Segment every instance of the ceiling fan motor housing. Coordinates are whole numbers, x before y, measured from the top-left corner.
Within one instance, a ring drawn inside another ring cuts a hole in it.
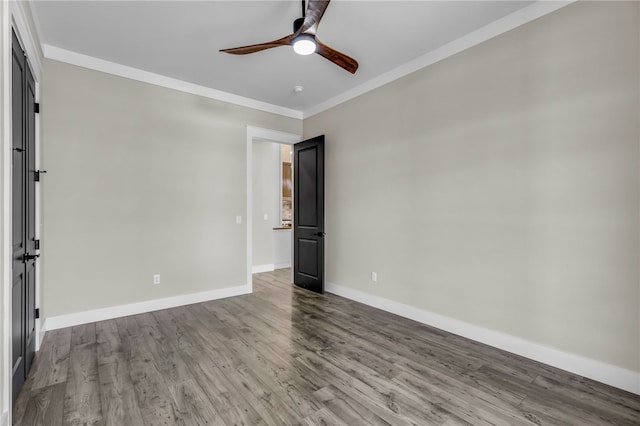
[[[293,33],[295,34],[302,26],[304,21],[304,17],[300,17],[295,20],[293,24]]]

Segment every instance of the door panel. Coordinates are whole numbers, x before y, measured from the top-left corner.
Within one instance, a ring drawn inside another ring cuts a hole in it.
[[[324,290],[324,147],[324,135],[294,145],[294,284],[321,294]]]
[[[317,175],[317,151],[315,147],[299,150],[296,163],[298,166],[298,186],[304,190],[298,192],[299,202],[299,209],[296,216],[299,226],[306,226],[317,227],[318,223],[317,195],[317,186],[315,182]]]
[[[24,278],[21,273],[13,282],[12,289],[12,323],[11,327],[12,331],[12,361],[13,383],[13,392],[12,396],[14,401],[25,380],[24,369],[24,319]]]
[[[25,322],[25,365],[24,370],[25,379],[32,365],[35,354],[35,345],[36,341],[35,336],[35,327],[36,323],[35,314],[35,261],[32,260],[27,268],[25,276],[26,289],[25,298],[25,309],[24,314],[26,319]]]
[[[317,241],[305,239],[298,239],[298,243],[299,269],[298,273],[311,277],[318,277],[318,266],[317,262],[318,252],[318,245]]]

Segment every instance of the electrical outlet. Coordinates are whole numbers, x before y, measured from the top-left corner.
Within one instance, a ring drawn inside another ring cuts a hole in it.
[[[242,216],[238,215],[237,217],[236,215],[236,224],[242,224]]]
[[[160,274],[154,274],[153,277],[153,284],[156,285],[160,284],[161,282],[161,278]]]
[[[371,272],[371,281],[373,282],[377,282],[377,272]]]
[[[265,213],[263,217],[266,222],[268,219],[268,214]]]

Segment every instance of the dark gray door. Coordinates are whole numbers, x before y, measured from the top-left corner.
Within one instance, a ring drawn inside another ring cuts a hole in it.
[[[35,353],[35,335],[36,319],[35,315],[36,305],[35,293],[36,279],[36,208],[35,204],[36,200],[35,191],[36,187],[35,126],[35,107],[36,103],[35,92],[35,80],[28,65],[26,65],[25,94],[25,142],[26,146],[25,157],[25,191],[26,247],[24,259],[26,279],[25,340],[26,354],[25,377],[30,369]]]
[[[36,223],[35,212],[35,82],[24,53],[14,33],[12,43],[12,244],[12,324],[12,396],[15,401],[31,366],[35,352],[35,262],[36,254],[35,227]]]
[[[323,293],[324,289],[324,166],[324,135],[298,143],[294,145],[294,283],[299,286],[318,293]]]
[[[12,62],[12,220],[12,352],[13,384],[13,398],[15,399],[25,379],[25,318],[26,282],[24,258],[26,247],[25,192],[25,130],[23,121],[24,99],[24,54],[14,33],[13,37]]]

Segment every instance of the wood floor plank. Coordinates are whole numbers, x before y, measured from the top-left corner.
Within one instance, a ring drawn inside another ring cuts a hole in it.
[[[33,368],[33,380],[32,389],[36,389],[64,382],[67,378],[69,359],[69,354],[71,346],[71,328],[53,330],[46,333],[45,340],[42,345],[41,350],[37,352]]]
[[[48,332],[13,410],[13,425],[226,425],[432,425],[607,425],[636,426],[640,424],[640,397],[585,378],[330,294],[318,295],[292,285],[289,269],[254,275],[253,294],[172,308]]]
[[[345,426],[352,426],[349,424],[344,422],[332,412],[332,411],[325,407],[320,409],[314,413],[304,419],[305,423],[311,426],[320,425]]]
[[[463,376],[442,373],[425,365],[421,365],[404,359],[401,365],[404,372],[393,378],[401,383],[409,385],[412,388],[416,388],[420,383],[425,382],[430,386],[435,387],[435,390],[440,389],[447,393],[463,399],[468,403],[473,405],[488,406],[504,411],[518,412],[517,406],[521,403],[525,396],[515,396],[509,395],[505,397],[508,392],[498,393],[488,391],[473,381],[464,380]],[[410,378],[414,378],[418,380],[418,384],[412,382]],[[411,376],[407,379],[407,375]]]
[[[127,361],[130,357],[130,349],[129,344],[124,342],[115,320],[109,320],[96,323],[96,331],[97,355],[98,365],[112,363],[118,361]]]
[[[350,316],[349,312],[335,307],[330,310],[323,306],[319,307],[304,301],[294,307],[303,314],[314,314],[318,318],[328,318],[336,327],[341,328],[347,333],[356,336],[364,336],[372,344],[393,353],[403,350],[402,355],[418,362],[429,362],[437,364],[443,371],[450,370],[456,373],[478,368],[485,362],[454,347],[444,347],[436,342],[428,342],[417,340],[406,339],[404,335],[386,330],[378,324],[373,321],[381,315],[379,311],[370,313],[370,317]],[[411,321],[407,325],[411,326],[416,324]],[[317,321],[322,324],[324,321]]]
[[[615,425],[614,422],[602,419],[598,419],[589,413],[584,413],[569,405],[551,400],[545,400],[544,404],[538,400],[531,398],[525,398],[519,408],[532,423],[540,425],[559,426],[571,425],[592,426]]]
[[[215,360],[215,365],[223,371],[233,371],[241,364],[241,360],[232,353],[227,346],[230,340],[218,333],[209,333],[202,323],[198,322],[187,322],[182,325],[190,337],[192,343],[196,345],[212,359]]]
[[[196,380],[175,341],[167,338],[163,331],[163,327],[158,321],[156,316],[152,314],[137,315],[136,320],[145,331],[139,337],[146,339],[154,359],[154,364],[162,376],[171,396],[176,411],[186,424],[195,424],[200,425],[221,423],[221,419],[218,413]]]
[[[202,347],[184,327],[184,321],[193,321],[195,316],[185,316],[181,313],[173,310],[155,311],[154,316],[158,319],[158,323],[165,336],[173,336],[170,342],[181,354],[196,381],[222,419],[222,424],[241,425],[260,425],[264,422],[251,405],[247,403],[240,392],[231,385],[215,363],[214,359],[217,353]]]
[[[66,383],[64,405],[64,425],[104,425],[100,397],[100,388],[98,375],[96,345],[95,340],[95,324],[94,327],[86,327],[74,328],[72,332],[72,341],[80,342],[87,338],[91,340],[87,330],[94,329],[93,343],[85,343],[72,346],[70,353],[68,377]]]
[[[30,400],[37,391],[32,389],[27,380],[22,388],[20,393],[17,398],[12,408],[12,425],[21,425],[26,410]]]
[[[145,337],[141,335],[131,336],[131,346],[130,375],[134,387],[137,403],[145,425],[184,425],[185,423],[174,404],[172,397],[161,373],[155,365],[153,353],[154,349],[150,347],[149,343]]]
[[[115,320],[96,322],[97,360],[100,389],[101,405],[105,425],[111,426],[141,424],[143,423],[129,369],[130,349],[128,345],[124,345]]]
[[[188,355],[190,369],[194,372],[197,381],[211,402],[216,408],[224,424],[235,425],[260,425],[265,423],[252,404],[247,401],[242,388],[238,389],[227,379],[227,374],[223,373],[208,357],[196,357],[192,358]]]
[[[350,396],[341,391],[334,386],[330,384],[315,392],[314,396],[323,402],[328,409],[343,421],[349,425],[358,426],[363,426],[378,425],[383,426],[391,424],[382,419]]]
[[[293,363],[283,360],[267,347],[259,342],[248,345],[238,340],[234,346],[243,362],[255,377],[268,386],[271,391],[293,412],[302,418],[307,417],[323,408],[312,395],[318,388],[301,378],[300,374],[293,368]]]
[[[135,315],[134,318],[138,326],[138,329],[140,333],[147,335],[154,339],[158,340],[163,338],[163,334],[159,331],[157,320],[153,313],[142,313],[144,314]]]
[[[527,390],[530,388],[532,380],[527,377],[523,377],[519,375],[511,375],[493,365],[485,365],[476,370],[465,372],[458,375],[453,375],[454,378],[483,392],[499,399],[516,407],[527,395]],[[407,372],[412,373],[420,371],[421,367],[417,364],[404,361],[402,365]],[[427,375],[418,374],[425,377]]]
[[[189,420],[184,423],[191,425],[199,425],[223,424],[222,419],[216,409],[214,408],[209,399],[200,386],[195,380],[191,379],[169,385],[169,389],[177,408],[183,417]]]
[[[39,388],[33,392],[25,410],[25,414],[20,423],[23,425],[36,426],[57,426],[63,424],[63,415],[65,386],[64,382],[53,385]]]
[[[361,381],[356,370],[346,367],[340,368],[333,363],[343,361],[328,360],[313,353],[304,353],[299,358],[308,368],[316,370],[321,376],[332,377],[333,386],[350,395],[363,405],[373,412],[379,417],[391,424],[440,424],[448,417],[448,413],[444,413],[436,407],[424,407],[418,401],[406,399],[404,393],[393,392],[399,387],[391,385],[387,387],[377,387],[375,383],[371,386]]]
[[[80,345],[87,344],[96,343],[96,323],[90,323],[71,327],[71,345],[75,347]]]
[[[583,386],[584,381],[580,381],[580,385],[576,386],[575,382],[571,381],[565,381],[561,382],[552,378],[539,376],[531,383],[538,388],[544,389],[544,395],[555,394],[562,398],[566,398],[571,400],[573,405],[578,405],[583,409],[587,408],[602,418],[610,419],[617,424],[627,424],[640,425],[640,406],[633,403],[633,399],[628,399],[619,391],[612,392],[620,397],[616,398],[610,398],[611,388],[607,388],[603,395],[604,386],[597,386],[597,389],[591,386]],[[531,394],[531,388],[529,388],[527,393]],[[543,392],[538,392],[539,396]]]
[[[264,421],[270,425],[297,425],[302,423],[302,418],[288,405],[282,402],[279,396],[274,393],[268,385],[255,376],[254,372],[242,364],[233,375],[227,377],[235,381],[240,383],[245,392],[247,392],[252,403]]]
[[[528,419],[513,410],[503,409],[499,405],[494,405],[481,398],[475,397],[465,392],[456,392],[455,387],[450,391],[444,387],[436,385],[407,373],[403,373],[392,380],[427,402],[433,404],[450,413],[450,417],[458,418],[475,425],[501,425],[505,426],[514,425],[521,425],[525,426],[533,424]]]
[[[138,402],[136,398],[135,389],[129,374],[129,366],[128,361],[119,358],[107,363],[103,363],[98,366],[100,389],[101,407],[106,426],[110,426],[143,424],[142,415],[138,406]]]

